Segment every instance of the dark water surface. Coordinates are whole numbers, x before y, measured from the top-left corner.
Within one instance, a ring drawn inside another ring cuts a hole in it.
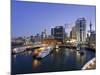
[[[77,70],[81,70],[81,69],[86,62],[87,62],[94,57],[95,57],[95,52],[94,52],[90,50],[83,50],[84,54],[85,55],[81,55],[76,51],[72,49],[63,48],[61,49],[56,49],[53,51],[54,52],[50,54],[44,58],[40,60],[38,60],[32,57],[31,51],[25,52],[18,54],[12,56],[12,74],[18,74],[33,73],[47,72],[62,71],[68,71]]]

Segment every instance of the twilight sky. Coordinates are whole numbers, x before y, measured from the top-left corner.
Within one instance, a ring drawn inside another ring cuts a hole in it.
[[[96,8],[95,6],[91,6],[77,5],[67,4],[63,4],[47,3],[32,2],[28,2],[18,1],[12,0],[11,11],[11,31],[12,37],[25,36],[36,35],[34,34],[40,33],[45,29],[47,30],[48,34],[50,34],[50,30],[52,27],[59,26],[64,26],[64,24],[67,24],[68,25],[66,31],[68,33],[70,32],[71,28],[71,27],[75,25],[75,20],[76,22],[77,18],[85,17],[85,18],[87,22],[87,30],[89,29],[89,25],[90,21],[90,19],[93,26],[92,28],[94,31],[95,27],[95,17],[96,11],[95,13]]]

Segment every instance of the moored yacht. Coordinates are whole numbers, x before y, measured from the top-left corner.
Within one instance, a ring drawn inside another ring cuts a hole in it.
[[[50,54],[52,50],[51,47],[42,47],[38,49],[33,52],[33,57],[38,58],[43,58]]]

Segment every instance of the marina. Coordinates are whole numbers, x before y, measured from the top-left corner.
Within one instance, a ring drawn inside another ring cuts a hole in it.
[[[75,49],[61,48],[56,48],[58,49],[54,49],[53,52],[50,53],[43,56],[44,55],[40,56],[42,55],[39,56],[43,58],[40,60],[36,59],[38,58],[33,58],[33,53],[32,51],[28,51],[21,53],[13,55],[12,56],[12,74],[18,74],[31,73],[35,73],[46,72],[61,71],[77,70],[81,70],[84,65],[90,60],[95,57],[95,52],[90,50],[86,50],[82,51],[85,53],[82,55],[77,51]]]

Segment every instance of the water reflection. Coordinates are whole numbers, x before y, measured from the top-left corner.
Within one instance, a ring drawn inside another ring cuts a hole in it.
[[[65,52],[66,56],[69,56],[70,52],[69,54],[69,49],[65,49]]]
[[[80,63],[80,68],[86,61],[86,51],[83,51],[83,55],[78,51],[76,51],[76,57],[77,65],[78,67]]]
[[[14,61],[12,61],[12,66],[13,64],[12,68],[14,73],[21,73],[25,72],[23,73],[38,72],[52,71],[67,70],[65,71],[69,70],[67,71],[72,70],[77,70],[81,69],[84,64],[88,61],[95,56],[95,53],[88,50],[81,50],[85,53],[83,55],[79,54],[81,53],[73,49],[63,48],[59,48],[61,49],[54,49],[53,52],[44,58],[40,60],[36,59],[32,57],[32,51],[28,51],[15,55],[14,55],[12,60],[16,60]]]
[[[31,51],[26,51],[20,54],[23,55],[27,56],[31,54],[33,52]]]
[[[42,63],[38,60],[36,59],[34,60],[33,60],[32,64],[33,68],[37,67]]]
[[[57,54],[59,51],[59,49],[56,49]]]
[[[16,55],[14,55],[14,59],[16,59]]]

